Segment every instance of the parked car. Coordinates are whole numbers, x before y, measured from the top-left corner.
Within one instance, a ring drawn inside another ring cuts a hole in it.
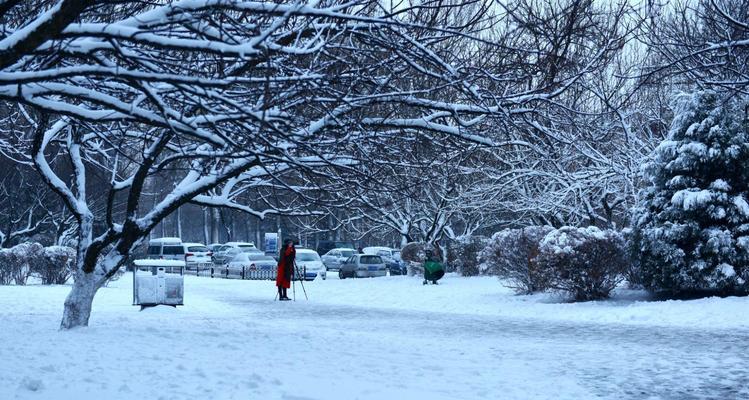
[[[218,257],[214,257],[214,259],[219,261],[214,261],[215,264],[221,265],[228,264],[232,260],[239,254],[243,253],[264,255],[264,253],[256,248],[246,247],[238,248],[240,247],[226,247],[221,249],[223,250]]]
[[[392,275],[407,275],[407,268],[406,263],[399,259],[397,259],[391,256],[391,257],[385,256],[387,255],[377,254],[382,257],[391,276]]]
[[[233,248],[225,245],[220,245],[214,249],[212,258],[212,262],[217,265],[225,264],[228,260],[226,258],[226,252]]]
[[[188,270],[195,267],[210,267],[212,254],[213,254],[208,247],[200,243],[182,243],[185,252],[184,257],[185,264]]]
[[[373,247],[367,247],[363,249],[363,254],[380,255],[385,263],[391,275],[406,275],[407,273],[406,265],[400,258],[400,250],[379,246],[375,246]]]
[[[213,252],[215,252],[219,247],[223,246],[223,244],[217,243],[213,243],[206,246]]]
[[[347,259],[341,266],[339,273],[339,278],[344,279],[348,277],[378,277],[387,275],[386,265],[380,256],[365,254],[355,254]]]
[[[243,266],[245,273],[245,278],[254,279],[275,279],[277,263],[272,257],[256,252],[239,251],[228,263],[229,275],[241,275]]]
[[[329,251],[322,256],[321,259],[327,270],[332,270],[336,271],[340,269],[340,265],[350,257],[357,253],[353,248],[336,248]]]
[[[354,249],[356,248],[353,243],[344,241],[319,241],[316,249],[318,254],[326,254],[332,249]]]
[[[256,249],[255,243],[251,242],[228,242],[224,244],[227,246],[238,248],[249,248]]]
[[[149,242],[149,247],[147,253],[147,259],[158,259],[184,261],[186,269],[190,270],[196,267],[206,267],[210,266],[212,253],[207,247],[200,243],[183,243],[180,238],[169,237],[154,239]]]
[[[236,255],[241,252],[254,252],[262,254],[262,251],[256,248],[252,242],[227,242],[226,244],[222,245],[215,250],[212,258],[212,262],[217,265],[223,265],[228,263]]]
[[[147,259],[160,259],[184,261],[185,250],[183,246],[180,238],[172,237],[164,237],[150,240],[147,252]]]
[[[326,278],[326,268],[317,252],[311,249],[301,248],[296,248],[296,256],[295,260],[299,275],[304,275],[304,280],[313,280],[319,275],[324,281]]]

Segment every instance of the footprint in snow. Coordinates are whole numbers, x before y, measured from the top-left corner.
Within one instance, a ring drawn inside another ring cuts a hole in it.
[[[30,378],[26,376],[22,380],[20,386],[21,388],[29,391],[36,392],[40,391],[44,389],[44,385],[42,381],[43,380]]]

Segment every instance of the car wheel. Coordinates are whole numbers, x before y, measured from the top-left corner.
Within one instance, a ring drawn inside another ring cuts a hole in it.
[[[345,279],[345,275],[343,271],[341,270],[339,270],[339,279]]]

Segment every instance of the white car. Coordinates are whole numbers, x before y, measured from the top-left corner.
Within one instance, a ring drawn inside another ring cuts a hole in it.
[[[187,270],[193,269],[197,267],[210,267],[212,252],[207,247],[200,243],[183,243],[180,238],[168,238],[160,238],[149,241],[149,246],[147,256],[150,259],[158,259],[184,261]]]
[[[255,247],[254,243],[250,242],[227,242],[227,243],[216,248],[213,255],[212,262],[217,265],[223,265],[229,263],[235,255],[241,252],[252,252],[263,253]]]
[[[223,246],[222,244],[218,243],[213,243],[206,246],[213,252],[215,252],[219,247]]]
[[[256,249],[255,243],[251,242],[228,242],[224,245],[228,246],[241,249],[248,248]]]
[[[373,246],[371,247],[366,247],[362,249],[363,254],[378,255],[382,257],[387,257],[397,261],[400,257],[400,251],[388,247],[378,246]]]
[[[356,254],[356,250],[349,248],[334,248],[329,251],[321,258],[324,264],[328,270],[340,270],[340,265],[350,257]]]
[[[160,259],[169,260],[184,261],[185,248],[180,238],[174,237],[164,237],[150,240],[147,252],[147,259]]]
[[[204,267],[210,267],[212,260],[211,262],[212,251],[206,246],[200,243],[182,243],[185,252],[184,255],[184,259],[187,269],[197,266]]]
[[[227,274],[239,276],[242,279],[275,279],[277,263],[272,257],[260,253],[252,252],[240,252],[233,257],[227,266]]]
[[[326,278],[326,268],[317,252],[313,250],[304,248],[297,248],[295,261],[298,273],[303,274],[305,280],[313,280],[319,275],[324,281]]]

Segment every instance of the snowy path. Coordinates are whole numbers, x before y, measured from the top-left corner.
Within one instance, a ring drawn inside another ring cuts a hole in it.
[[[663,327],[643,322],[656,320],[648,312],[699,316],[706,309],[746,309],[746,299],[722,299],[673,303],[605,303],[581,305],[544,304],[539,298],[509,295],[492,280],[454,278],[437,287],[421,287],[415,279],[394,277],[385,279],[307,283],[311,300],[292,303],[273,302],[268,283],[187,278],[186,306],[179,309],[157,308],[140,313],[130,305],[129,279],[124,279],[101,291],[90,328],[71,332],[56,332],[65,287],[0,288],[0,399],[22,399],[161,399],[422,399],[749,399],[749,356],[746,352],[749,335],[744,314],[711,329],[689,319]],[[601,313],[633,323],[602,323]]]
[[[298,331],[299,324],[315,326],[301,336],[324,331],[331,348],[320,347],[318,351],[334,358],[359,358],[364,364],[352,370],[348,361],[333,374],[347,376],[353,381],[383,374],[397,388],[420,387],[430,395],[423,398],[525,398],[698,399],[749,399],[749,356],[746,352],[749,332],[703,331],[698,330],[586,325],[568,323],[508,320],[482,316],[461,316],[437,313],[362,310],[354,307],[328,306],[314,309],[295,307],[280,316],[274,313],[256,313],[255,317],[285,330]],[[244,302],[236,305],[261,308],[263,302]],[[305,360],[300,364],[308,365],[316,360]]]

